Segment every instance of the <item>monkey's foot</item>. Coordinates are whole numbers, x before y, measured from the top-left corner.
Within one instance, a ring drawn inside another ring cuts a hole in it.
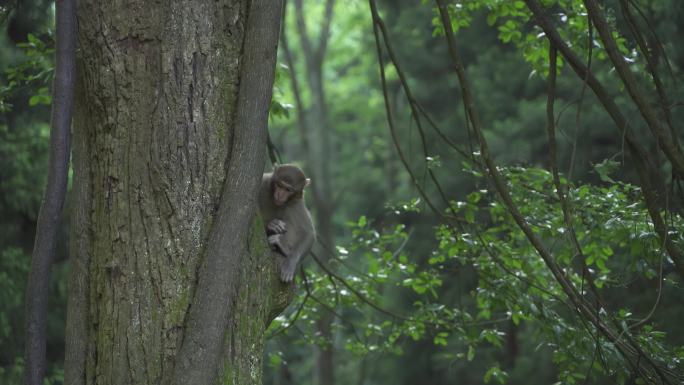
[[[294,277],[296,269],[296,264],[292,264],[289,260],[285,260],[283,264],[281,266],[280,274],[281,278],[281,282],[282,281],[287,283],[292,281]]]
[[[279,270],[280,280],[285,283],[288,283],[293,281],[296,269],[296,264],[294,265],[285,257],[278,254],[275,256],[277,265]]]

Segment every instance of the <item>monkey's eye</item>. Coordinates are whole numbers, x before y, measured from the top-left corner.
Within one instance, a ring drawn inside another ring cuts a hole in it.
[[[286,190],[286,191],[291,193],[294,192],[294,188],[293,188],[287,184],[282,182],[277,182],[277,186],[282,189]]]

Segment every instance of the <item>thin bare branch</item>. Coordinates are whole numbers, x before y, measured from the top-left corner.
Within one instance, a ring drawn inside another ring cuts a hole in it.
[[[388,31],[382,19],[376,11],[372,13],[374,24],[378,26],[381,32],[383,41],[390,60],[395,68],[404,92],[409,103],[411,114],[418,130],[421,142],[421,146],[423,153],[423,161],[426,162],[429,156],[429,152],[427,146],[426,136],[422,126],[422,123],[420,118],[421,114],[417,107],[418,102],[411,92],[406,75],[391,44]],[[449,206],[449,201],[440,184],[431,169],[426,166],[430,178],[437,189],[445,205]]]
[[[305,57],[310,58],[314,57],[314,50],[312,46],[309,38],[308,29],[304,15],[302,0],[294,0],[295,8],[295,15],[296,25],[298,32],[302,49],[304,53]]]
[[[678,144],[672,137],[669,132],[663,128],[657,115],[645,98],[643,92],[624,58],[620,52],[616,42],[612,35],[612,29],[608,24],[598,4],[595,0],[584,0],[585,7],[595,26],[604,45],[605,49],[628,92],[656,139],[659,146],[665,154],[672,165],[673,171],[679,178],[684,178],[684,157]]]
[[[326,0],[324,15],[323,21],[321,25],[321,29],[318,38],[318,44],[316,48],[316,58],[318,62],[322,62],[325,56],[330,36],[330,29],[331,21],[333,16],[333,12],[335,0]]]
[[[528,7],[533,13],[535,22],[541,27],[550,43],[555,46],[578,76],[587,79],[587,83],[614,122],[630,151],[639,178],[641,190],[650,216],[653,222],[656,231],[677,268],[677,272],[684,281],[684,258],[681,251],[669,237],[667,227],[661,215],[661,207],[651,181],[651,177],[656,174],[645,150],[639,141],[635,138],[628,121],[617,106],[613,98],[609,96],[606,90],[594,75],[589,71],[576,54],[564,41],[547,15],[543,6],[536,0],[524,0]]]
[[[663,269],[664,259],[661,255],[661,259],[659,264],[658,279],[658,284],[657,295],[653,305],[648,314],[642,319],[629,326],[630,330],[636,329],[647,323],[651,318],[654,314],[660,303],[660,300],[662,296],[662,287],[664,279],[663,278]]]
[[[305,305],[307,301],[310,297],[309,291],[307,291],[299,306],[297,308],[294,315],[288,320],[286,325],[269,334],[266,339],[275,337],[283,333],[293,326],[296,321],[298,320]],[[303,270],[301,270],[303,275]]]
[[[297,112],[297,116],[300,139],[303,149],[302,153],[305,158],[306,165],[310,164],[309,154],[311,153],[308,135],[309,130],[307,126],[308,122],[307,111],[304,106],[303,103],[299,81],[296,72],[295,65],[289,45],[288,36],[286,30],[283,25],[280,38],[282,51],[284,55],[286,63],[289,69],[291,84],[295,100],[295,108]],[[287,3],[285,3],[284,8],[287,7]]]
[[[395,313],[381,307],[373,302],[352,286],[343,278],[335,273],[329,268],[312,252],[311,254],[314,259],[324,272],[337,280],[348,289],[362,301],[381,313],[400,320],[409,321],[411,320],[411,318]]]
[[[393,142],[403,166],[409,174],[411,180],[421,196],[425,201],[428,206],[440,219],[443,215],[430,200],[411,168],[400,144],[397,137],[392,111],[391,111],[384,65],[379,33],[378,32],[379,27],[376,21],[379,17],[376,5],[373,0],[369,0],[373,19],[373,27],[380,70],[381,82],[385,104],[386,116]]]
[[[302,268],[301,272],[306,292],[314,302],[318,303],[322,307],[330,314],[334,316],[342,322],[349,326],[357,341],[361,343],[365,343],[361,338],[358,333],[354,324],[350,321],[337,312],[334,308],[328,305],[313,295],[306,270]],[[335,282],[330,275],[328,275],[331,282]]]
[[[593,276],[586,265],[586,258],[583,251],[576,234],[573,222],[573,215],[567,195],[565,186],[561,183],[560,175],[557,163],[556,137],[555,134],[555,117],[554,110],[556,79],[557,75],[557,48],[551,44],[549,51],[549,73],[547,95],[547,131],[549,147],[549,162],[557,195],[561,206],[567,235],[575,251],[580,260],[582,268],[582,286],[579,293],[584,296],[584,291],[583,286],[585,278],[588,280],[590,288],[596,300],[596,307],[599,308],[605,305],[595,284]],[[588,57],[591,57],[591,49]],[[586,84],[586,78],[583,84]],[[592,59],[588,59],[589,63]]]
[[[280,152],[273,142],[272,141],[270,135],[267,135],[267,146],[269,158],[272,164],[272,165],[281,164],[283,163],[282,158]]]
[[[643,35],[637,26],[636,21],[631,12],[629,0],[620,0],[620,4],[623,15],[636,42],[646,61],[646,66],[648,71],[651,76],[652,80],[660,101],[660,105],[667,124],[670,130],[670,135],[678,148],[679,142],[672,118],[671,111],[671,105],[657,70],[657,66],[654,60],[653,54],[649,48]]]
[[[469,154],[465,151],[456,145],[437,125],[422,105],[416,101],[416,106],[428,122],[428,123],[438,135],[447,145],[453,149],[460,155],[464,158],[472,162],[477,166],[481,166],[477,160],[472,156],[472,152]]]
[[[672,81],[677,82],[677,78],[674,73],[671,62],[666,52],[663,44],[651,22],[647,16],[641,8],[637,1],[633,0],[629,0],[630,4],[637,10],[637,12],[647,26],[656,44],[658,50],[661,54],[663,58],[670,77]]]
[[[573,173],[576,156],[579,130],[580,130],[580,122],[581,114],[583,110],[582,106],[584,99],[587,86],[588,74],[591,73],[591,67],[593,55],[594,36],[593,35],[593,25],[587,15],[588,32],[587,37],[588,50],[587,57],[587,74],[583,79],[580,95],[577,101],[577,107],[575,117],[575,130],[572,142],[572,148],[568,171],[568,180],[572,180]],[[553,46],[554,56],[554,61],[557,54],[557,49]],[[553,70],[556,71],[555,67]]]
[[[670,382],[665,376],[666,370],[643,353],[640,347],[626,334],[627,341],[625,341],[595,313],[579,294],[574,286],[568,279],[565,274],[522,215],[511,197],[505,182],[491,156],[487,142],[484,136],[481,122],[467,80],[464,67],[456,48],[454,35],[447,9],[443,0],[436,0],[442,23],[444,27],[448,48],[461,88],[461,93],[468,108],[468,114],[481,151],[482,158],[486,165],[495,188],[505,206],[530,243],[536,250],[558,283],[575,307],[576,312],[591,323],[607,338],[613,343],[626,359],[633,363],[637,357],[644,360],[650,374],[645,375],[644,379],[655,384],[657,375],[663,382]]]

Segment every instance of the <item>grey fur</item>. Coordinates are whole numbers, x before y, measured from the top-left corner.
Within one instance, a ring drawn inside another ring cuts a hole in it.
[[[284,206],[275,206],[273,196],[273,173],[265,173],[262,178],[262,182],[259,192],[259,206],[269,244],[276,253],[277,262],[280,268],[280,277],[283,282],[292,282],[299,260],[310,251],[315,240],[315,232],[312,220],[309,212],[305,205],[304,200],[301,194],[295,194]],[[306,179],[294,186],[301,191],[306,184]],[[295,166],[279,166],[294,168]]]

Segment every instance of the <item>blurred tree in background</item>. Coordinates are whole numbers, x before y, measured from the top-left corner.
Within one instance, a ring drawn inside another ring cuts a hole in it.
[[[529,384],[682,383],[684,351],[682,276],[665,243],[682,251],[682,180],[631,97],[594,21],[590,24],[585,0],[540,1],[553,27],[590,70],[630,126],[634,141],[643,147],[657,206],[654,214],[643,197],[643,180],[625,137],[593,91],[587,77],[575,75],[568,60],[559,52],[551,115],[555,134],[557,179],[553,176],[547,135],[551,46],[530,10],[531,1],[471,0],[445,2],[457,48],[490,150],[517,210],[563,273],[560,281],[534,248],[492,181],[454,69],[442,17],[434,1],[378,0],[376,21],[366,1],[289,0],[285,10],[274,101],[271,111],[271,138],[285,162],[300,162],[314,179],[307,196],[318,226],[320,240],[297,278],[298,298],[270,328],[264,379],[265,384]],[[16,384],[21,377],[23,295],[36,216],[44,182],[49,109],[52,9],[49,1],[19,1],[8,15],[0,39],[0,109],[0,383]],[[617,48],[672,143],[682,142],[684,45],[684,3],[677,0],[607,0],[599,14],[606,19]],[[61,383],[66,275],[65,248],[61,246],[53,284],[48,353],[52,383]],[[561,281],[570,283],[588,309],[583,314]],[[663,218],[665,238],[654,224],[653,214]],[[387,31],[374,30],[379,16]],[[390,131],[386,104],[393,124]]]
[[[24,297],[36,222],[46,176],[50,105],[49,89],[52,78],[54,41],[52,35],[54,24],[54,9],[51,1],[38,0],[9,3],[5,11],[0,38],[0,143],[0,347],[0,384],[20,384],[23,367],[23,328]],[[66,306],[67,249],[65,241],[60,243],[58,250],[58,262],[54,268],[51,285],[51,304],[48,322],[48,360],[50,364],[48,375],[49,383],[61,383],[64,340],[64,325]],[[62,233],[65,240],[67,232],[66,228]]]
[[[681,380],[682,334],[676,320],[680,311],[681,276],[664,251],[641,196],[638,177],[623,137],[590,88],[561,57],[554,92],[557,168],[570,212],[570,227],[556,194],[557,188],[550,170],[547,119],[549,45],[524,1],[447,1],[460,53],[494,160],[501,166],[515,204],[576,288],[621,333],[631,333],[642,352],[630,357],[579,314],[498,197],[483,167],[478,141],[466,122],[464,108],[436,6],[433,2],[377,1],[393,52],[382,46],[387,96],[398,143],[415,179],[413,183],[399,159],[387,127],[371,20],[366,2],[347,2],[334,8],[328,52],[322,62],[326,101],[306,89],[298,92],[292,84],[309,76],[304,49],[296,43],[302,34],[293,5],[285,12],[287,51],[281,46],[280,101],[294,106],[296,113],[273,114],[272,134],[287,160],[322,161],[303,157],[297,124],[320,103],[327,103],[327,125],[332,144],[326,153],[336,207],[333,220],[338,247],[334,250],[317,250],[303,277],[300,300],[274,329],[270,349],[271,383],[330,383],[319,380],[311,343],[332,347],[335,353],[335,384],[425,383],[606,383],[641,383],[644,375],[633,357],[653,357],[664,371]],[[681,48],[675,43],[682,6],[668,1],[614,2],[604,5],[620,49],[657,108],[664,107],[674,123],[680,115]],[[633,127],[634,135],[652,158],[650,165],[660,182],[657,192],[664,205],[670,240],[681,248],[681,188],[622,84],[581,1],[543,2],[562,36],[589,67]],[[643,54],[629,22],[646,36],[651,58],[664,81],[669,104],[658,103]],[[321,1],[303,2],[310,21],[321,21],[325,5]],[[316,332],[316,325],[330,314],[334,315],[332,340]],[[573,228],[581,255],[567,233]]]

